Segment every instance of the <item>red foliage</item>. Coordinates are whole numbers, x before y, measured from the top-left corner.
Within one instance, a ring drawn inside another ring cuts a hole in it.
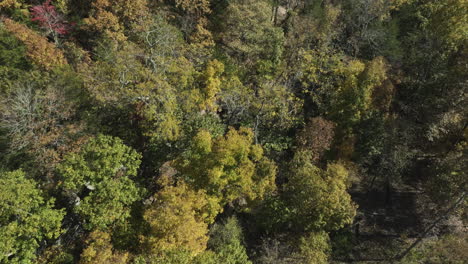
[[[58,12],[53,5],[50,4],[51,0],[47,0],[41,5],[36,5],[31,8],[32,21],[35,21],[39,23],[40,27],[47,30],[49,34],[52,33],[63,35],[68,34],[71,28],[72,24],[70,24],[64,19],[63,15]]]

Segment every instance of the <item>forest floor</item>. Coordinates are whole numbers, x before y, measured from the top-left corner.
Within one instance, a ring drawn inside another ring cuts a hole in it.
[[[369,191],[359,187],[354,186],[350,191],[353,200],[359,206],[357,215],[352,228],[351,250],[344,256],[336,256],[337,263],[403,263],[394,259],[407,249],[431,224],[441,211],[429,201],[427,196],[419,188],[407,185],[401,185],[392,189],[389,197],[385,188],[379,189],[373,189]],[[455,219],[449,218],[442,221],[432,229],[426,236],[427,238],[439,235],[449,230],[459,228],[459,222]]]

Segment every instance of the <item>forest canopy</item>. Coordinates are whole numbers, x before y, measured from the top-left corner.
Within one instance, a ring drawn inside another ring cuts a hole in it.
[[[196,264],[379,263],[464,263],[468,257],[467,214],[468,66],[468,0],[39,0],[1,0],[0,5],[0,263],[68,263]]]

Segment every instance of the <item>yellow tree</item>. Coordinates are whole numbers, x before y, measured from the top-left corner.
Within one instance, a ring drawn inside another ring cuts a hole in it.
[[[149,12],[148,9],[146,0],[120,0],[116,1],[104,0],[94,0],[91,4],[90,16],[83,21],[88,30],[96,32],[107,38],[117,41],[126,41],[126,30],[130,30],[138,28],[144,25]]]
[[[207,16],[211,13],[210,4],[210,0],[173,0],[175,5],[183,14],[181,19],[183,20],[183,24],[187,25],[188,29],[188,38],[191,43],[197,49],[209,48],[214,46],[214,42],[213,37],[211,33],[207,28],[209,22]]]
[[[81,254],[79,264],[121,264],[128,263],[128,253],[124,253],[118,252],[113,248],[110,235],[108,233],[100,231],[92,231],[88,236],[85,241],[85,248]]]
[[[346,129],[350,129],[352,125],[360,121],[366,112],[372,108],[372,95],[376,87],[381,86],[387,78],[387,63],[383,57],[377,57],[367,63],[357,60],[352,60],[343,68],[338,72],[345,78],[339,87],[334,108],[332,111],[332,116],[343,125]]]
[[[271,192],[275,187],[276,166],[274,162],[263,156],[263,148],[259,145],[253,143],[254,137],[252,130],[248,128],[241,128],[237,130],[230,128],[226,135],[213,139],[209,132],[205,131],[201,131],[193,138],[191,146],[175,163],[176,169],[180,172],[180,176],[197,189],[201,189],[206,190],[209,195],[220,198],[221,206],[240,198],[250,201],[263,198],[265,194]]]
[[[176,249],[189,251],[194,255],[201,253],[205,250],[208,239],[208,224],[211,223],[219,210],[216,202],[209,198],[203,190],[195,191],[191,189],[188,185],[181,181],[175,185],[167,185],[152,198],[153,202],[144,213],[144,218],[149,224],[149,233],[143,239],[144,244],[148,247],[149,253],[158,254]]]
[[[204,109],[216,111],[215,99],[216,101],[216,96],[221,90],[221,80],[220,76],[224,71],[224,64],[215,59],[208,62],[205,69],[202,73],[201,80],[202,78],[202,90],[205,98],[204,103]]]
[[[12,8],[18,8],[22,6],[23,5],[23,1],[21,0],[4,0],[0,2],[0,10]]]

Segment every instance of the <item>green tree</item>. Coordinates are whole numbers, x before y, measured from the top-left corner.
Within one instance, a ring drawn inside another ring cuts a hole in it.
[[[381,86],[387,79],[388,64],[384,57],[377,57],[372,60],[367,62],[348,57],[336,51],[326,49],[324,50],[312,50],[301,53],[301,65],[300,78],[303,88],[303,92],[306,96],[305,105],[306,114],[314,117],[320,115],[325,115],[337,123],[342,130],[351,130],[353,126],[360,121],[366,112],[374,107],[372,97],[377,87]]]
[[[284,22],[287,29],[286,33],[285,50],[286,57],[289,63],[296,63],[295,60],[300,56],[301,50],[318,49],[325,49],[331,47],[333,41],[337,41],[341,35],[343,26],[340,20],[341,8],[336,2],[330,1],[297,1],[297,7],[291,3],[291,9]]]
[[[329,256],[331,252],[331,247],[328,234],[323,231],[319,232],[314,232],[307,234],[300,239],[299,248],[298,252],[293,257],[299,259],[299,263],[306,264],[324,264],[329,263]]]
[[[43,242],[47,239],[56,239],[61,233],[61,223],[65,214],[63,210],[54,209],[54,199],[46,199],[41,191],[33,180],[26,178],[25,173],[20,170],[9,172],[0,172],[0,263],[34,263],[36,251]]]
[[[255,142],[264,145],[265,149],[272,149],[280,151],[288,147],[292,141],[288,134],[289,131],[299,124],[302,119],[302,112],[303,102],[291,89],[284,85],[279,84],[276,80],[268,80],[261,83],[254,88],[242,84],[237,76],[231,76],[222,81],[222,89],[219,96],[219,104],[222,110],[222,118],[227,125],[236,126],[248,126],[254,128]]]
[[[216,258],[218,261],[218,263],[235,264],[249,264],[253,263],[249,260],[243,241],[243,234],[242,229],[236,217],[230,217],[222,223],[217,223],[212,226],[210,230],[210,239],[208,242],[208,248],[212,250],[216,254]]]
[[[342,1],[341,7],[342,11],[339,20],[343,22],[343,31],[345,34],[340,35],[341,47],[350,55],[362,58],[371,59],[377,56],[385,56],[394,59],[400,59],[402,54],[400,44],[398,37],[399,32],[398,21],[394,19],[391,14],[407,2],[411,2],[413,0],[383,1],[359,0],[351,0],[347,1]]]
[[[212,264],[209,262],[197,262],[195,261],[200,255],[194,257],[192,252],[189,251],[182,248],[175,248],[175,249],[163,251],[157,254],[153,254],[147,253],[148,254],[139,255],[135,257],[132,263],[139,264],[190,264],[194,263],[201,264]],[[206,258],[202,260],[210,260]],[[203,252],[201,255],[204,255]]]
[[[137,171],[140,165],[141,155],[131,148],[123,144],[122,140],[118,138],[102,135],[98,135],[83,146],[78,153],[71,153],[67,154],[62,163],[57,168],[63,180],[63,187],[70,195],[76,199],[74,210],[84,218],[86,228],[91,229],[104,229],[109,227],[114,223],[129,217],[131,205],[136,201],[141,198],[142,190],[135,183],[132,179],[137,175]]]
[[[183,25],[182,29],[195,50],[196,53],[206,48],[210,48],[214,46],[213,36],[207,28],[209,21],[207,17],[211,12],[210,0],[163,0],[163,2],[168,2],[175,7],[175,11],[179,14],[177,21]]]
[[[332,103],[337,94],[339,85],[345,78],[342,73],[346,67],[343,54],[335,50],[329,49],[314,49],[312,50],[302,51],[299,55],[299,65],[298,78],[301,84],[301,92],[304,96],[304,114],[308,117],[315,117],[321,115],[327,115],[331,112]]]
[[[329,164],[326,170],[322,170],[312,164],[312,153],[309,151],[300,151],[295,154],[290,166],[289,180],[285,187],[285,195],[286,203],[291,211],[291,220],[295,229],[308,231],[315,230],[337,230],[348,224],[351,224],[356,213],[356,207],[352,201],[350,195],[346,192],[348,172],[341,164]]]
[[[89,67],[82,68],[85,86],[92,98],[98,102],[95,113],[98,121],[95,126],[101,126],[101,123],[108,124],[106,130],[129,141],[138,141],[139,146],[146,143],[141,139],[147,139],[151,142],[156,142],[176,140],[180,135],[179,105],[177,103],[177,88],[170,83],[175,77],[168,78],[167,72],[177,74],[184,70],[173,66],[182,62],[176,60],[169,51],[165,50],[165,42],[158,46],[154,34],[149,34],[148,41],[153,43],[144,49],[129,42],[122,45],[115,45],[110,42],[102,42],[102,46],[97,51],[98,59]],[[173,84],[182,86],[180,81]],[[122,118],[123,114],[127,118]]]
[[[181,67],[181,65],[174,65],[174,61],[183,56],[186,46],[182,34],[178,28],[170,24],[161,16],[153,16],[151,22],[136,35],[136,42],[145,50],[145,65],[154,72],[159,73],[167,73],[171,67],[177,66]],[[190,74],[190,69],[185,73],[180,71],[176,79],[182,80],[186,79],[185,75]],[[187,65],[191,66],[190,62],[186,61]]]
[[[38,264],[69,264],[76,263],[75,258],[70,249],[72,248],[62,245],[54,245],[47,248],[46,248],[38,258],[37,261]]]
[[[356,136],[360,131],[360,127],[367,114],[375,109],[375,105],[372,97],[375,93],[377,87],[382,86],[388,78],[387,74],[388,64],[384,58],[377,57],[366,63],[359,60],[352,60],[345,64],[343,68],[339,69],[338,73],[341,79],[338,83],[338,88],[333,96],[332,102],[330,109],[329,118],[333,121],[337,123],[336,138],[335,145],[337,146],[340,157],[345,158],[349,158],[353,155]]]
[[[458,0],[442,1],[432,1],[415,1],[401,8],[399,18],[406,26],[402,40],[405,47],[405,54],[402,67],[405,77],[399,87],[396,100],[406,110],[399,121],[405,125],[399,129],[408,135],[408,144],[421,161],[430,164],[424,178],[429,180],[426,185],[431,192],[431,196],[436,202],[445,201],[458,196],[466,187],[465,173],[459,173],[465,170],[466,148],[466,129],[467,125],[466,90],[467,73],[466,68],[468,50],[467,45],[468,19],[466,15],[468,8],[467,2]]]
[[[252,124],[255,134],[255,142],[264,144],[266,148],[271,148],[278,151],[288,148],[291,144],[292,139],[288,137],[288,131],[296,127],[302,120],[302,110],[304,104],[303,100],[296,95],[293,90],[284,85],[277,84],[276,81],[270,80],[259,85],[255,92],[256,96],[252,103],[251,115],[253,120]]]
[[[454,146],[452,150],[445,154],[447,156],[437,159],[429,168],[432,172],[426,185],[431,194],[431,198],[439,204],[444,204],[465,192],[468,186],[468,181],[466,175],[467,169],[467,157],[466,153],[468,148],[468,144],[467,140],[468,136],[468,129],[465,129],[464,134],[464,138]]]
[[[24,71],[29,70],[33,67],[27,59],[26,54],[27,50],[25,45],[24,45],[16,38],[10,33],[6,30],[4,26],[0,26],[0,77],[3,81],[0,85],[0,92],[5,93],[10,92],[12,88],[13,83],[20,78]]]
[[[275,27],[271,19],[271,12],[272,8],[268,2],[263,0],[259,1],[249,0],[235,0],[230,2],[223,14],[223,18],[221,28],[220,39],[224,46],[227,53],[238,61],[238,63],[245,65],[249,68],[260,70],[262,66],[267,68],[267,73],[273,69],[280,61],[284,36],[282,29],[278,27]]]
[[[424,129],[437,124],[447,115],[463,114],[465,109],[464,82],[466,78],[466,55],[468,51],[466,47],[468,27],[468,20],[466,13],[468,6],[466,1],[451,0],[449,1],[426,1],[422,3],[415,2],[401,10],[400,19],[409,25],[404,36],[405,54],[403,68],[407,77],[403,80],[399,94],[398,100],[405,103],[405,107],[422,114],[416,116],[419,123],[423,122]]]

